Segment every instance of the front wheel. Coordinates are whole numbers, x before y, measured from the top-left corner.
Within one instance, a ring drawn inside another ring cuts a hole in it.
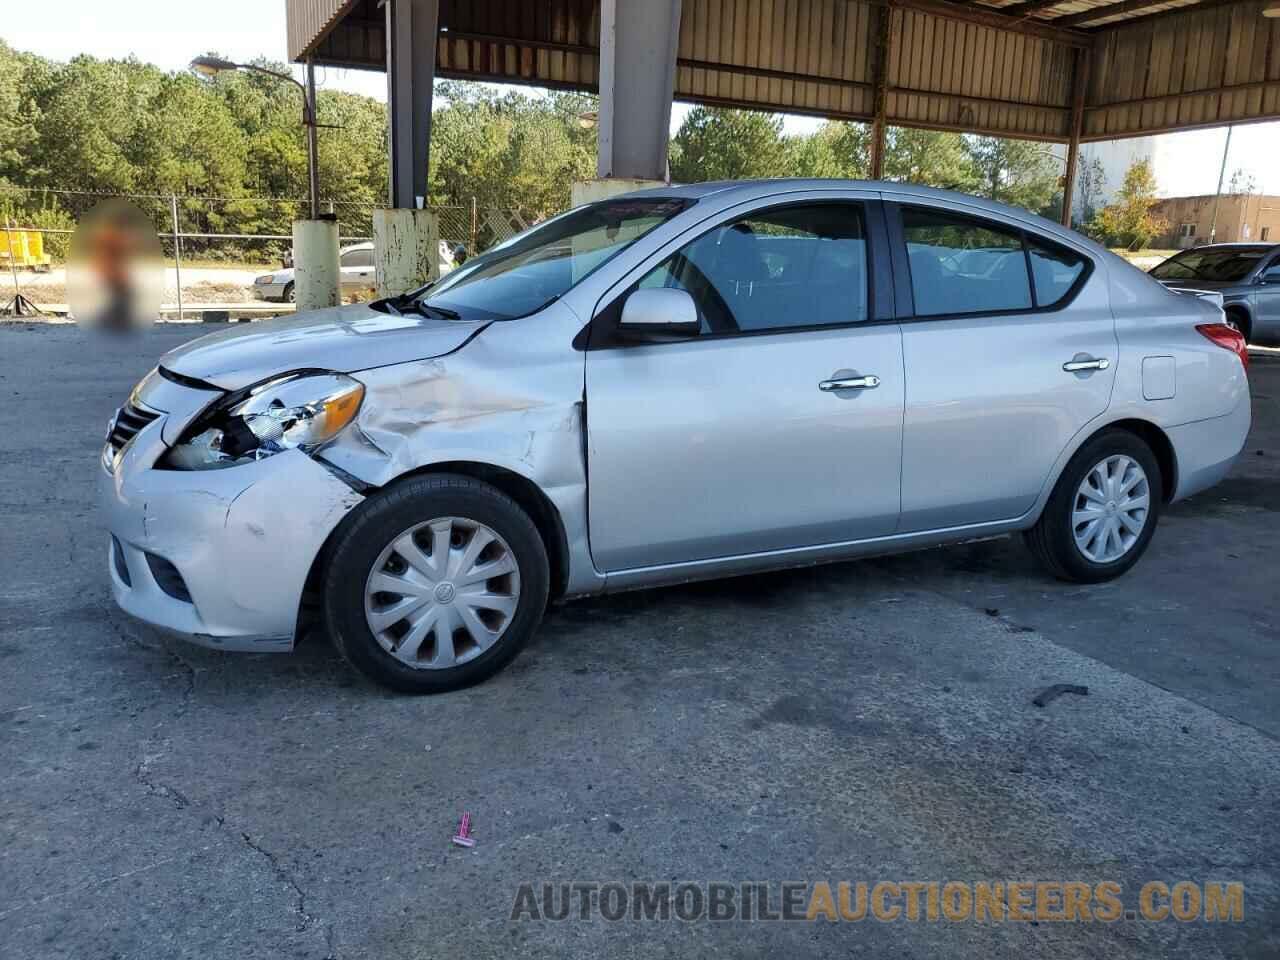
[[[1163,486],[1159,464],[1146,442],[1126,430],[1107,430],[1087,442],[1068,462],[1037,524],[1025,535],[1028,544],[1049,572],[1061,579],[1092,584],[1116,578],[1133,566],[1149,545],[1159,518]]]
[[[325,579],[325,609],[333,641],[346,659],[374,681],[405,693],[435,693],[459,688],[485,680],[512,659],[536,629],[548,600],[549,568],[545,546],[533,522],[515,502],[496,488],[469,477],[442,474],[409,479],[372,497],[344,520],[336,535]]]

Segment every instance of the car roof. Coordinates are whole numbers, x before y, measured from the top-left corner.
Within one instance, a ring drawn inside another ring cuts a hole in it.
[[[722,181],[655,187],[619,195],[608,199],[638,198],[671,198],[697,200],[713,197],[719,202],[739,199],[743,201],[779,194],[809,190],[849,189],[880,193],[887,200],[903,202],[919,199],[963,204],[998,218],[1031,224],[1043,234],[1054,236],[1080,246],[1086,246],[1098,253],[1105,253],[1104,248],[1078,233],[1023,208],[1015,207],[990,199],[956,191],[903,182],[825,178],[775,178],[732,181]]]
[[[1180,251],[1175,256],[1190,252],[1201,252],[1219,250],[1253,250],[1264,252],[1280,248],[1280,244],[1242,241],[1238,242],[1228,242],[1200,245]]]

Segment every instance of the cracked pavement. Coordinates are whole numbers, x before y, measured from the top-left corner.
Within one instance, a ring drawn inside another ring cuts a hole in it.
[[[1280,472],[1280,357],[1258,352],[1252,370],[1256,425],[1245,455],[1224,485],[1168,512],[1147,557],[1121,582],[1089,588],[1048,581],[1016,541],[998,540],[890,558],[579,602],[554,608],[534,642],[507,671],[481,687],[430,699],[398,697],[364,683],[320,640],[286,656],[238,656],[190,647],[119,615],[107,594],[105,538],[92,497],[103,424],[157,355],[202,330],[168,326],[136,341],[90,341],[72,327],[0,326],[0,539],[5,573],[0,596],[0,958],[434,958],[506,956],[1010,956],[1133,957],[1280,956],[1280,651],[1275,592]],[[1245,923],[763,923],[509,922],[517,885],[527,881],[673,880],[709,881],[1026,879],[1117,880],[1130,895],[1147,879],[1244,882]],[[463,809],[473,815],[478,846],[467,851],[448,844]],[[1088,686],[1038,709],[1030,699],[1054,682]]]

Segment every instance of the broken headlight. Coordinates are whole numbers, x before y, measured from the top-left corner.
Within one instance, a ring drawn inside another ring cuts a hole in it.
[[[364,396],[364,386],[350,376],[334,373],[309,373],[281,376],[234,395],[202,414],[167,455],[164,466],[185,470],[217,469],[255,461],[289,449],[313,450],[333,438],[354,419]]]

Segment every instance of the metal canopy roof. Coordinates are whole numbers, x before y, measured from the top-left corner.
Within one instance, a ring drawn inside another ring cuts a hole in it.
[[[1056,141],[1110,139],[1205,126],[1280,118],[1280,20],[1262,17],[1272,0],[772,0],[683,0],[674,95],[680,100],[910,126]],[[598,81],[599,0],[440,0],[436,74],[445,77],[593,91]],[[385,16],[376,0],[288,0],[289,57],[313,57],[318,65],[385,69]]]

